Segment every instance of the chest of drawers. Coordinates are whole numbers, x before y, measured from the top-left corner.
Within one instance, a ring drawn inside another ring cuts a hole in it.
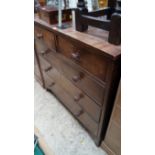
[[[48,90],[54,94],[61,102],[73,115],[82,125],[89,133],[95,141],[96,145],[100,145],[101,141],[104,137],[109,120],[113,105],[113,103],[117,88],[120,77],[120,47],[116,46],[110,44],[105,40],[75,31],[69,28],[65,30],[59,30],[53,26],[38,19],[35,19],[35,28],[34,32],[36,52],[39,61],[41,73],[43,78],[42,81],[44,88]]]

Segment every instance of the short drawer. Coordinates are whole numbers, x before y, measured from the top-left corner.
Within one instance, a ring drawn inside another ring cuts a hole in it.
[[[75,100],[74,96],[72,96],[71,92],[70,94],[67,87],[61,83],[57,80],[57,81],[48,76],[48,74],[46,74],[45,77],[46,85],[47,89],[53,92],[59,99],[73,114],[84,126],[84,127],[94,135],[97,136],[98,129],[98,125],[88,114],[78,102],[75,102]],[[58,78],[59,80],[60,76],[58,76]],[[63,81],[64,82],[67,80]],[[61,79],[62,81],[62,78]]]
[[[100,79],[104,81],[105,81],[106,76],[109,62],[108,64],[107,58],[106,60],[103,56],[102,56],[96,53],[93,53],[93,51],[90,51],[86,48],[79,47],[79,46],[74,43],[73,43],[70,41],[61,37],[58,37],[58,51],[62,54],[68,58],[81,66],[91,73],[96,76]]]
[[[54,50],[55,51],[56,50],[55,41],[55,35],[51,32],[45,29],[40,28],[42,27],[36,26],[35,25],[34,31],[34,35],[36,40],[40,40],[39,41],[44,43],[47,49]]]
[[[99,105],[102,105],[102,103],[104,96],[105,89],[105,85],[102,84],[102,85],[82,70],[83,69],[74,63],[72,62],[69,63],[69,60],[63,56],[57,53],[49,52],[48,54],[44,55],[44,58],[50,62],[51,64],[52,65],[62,72],[64,76],[68,79],[75,85],[83,91],[91,98],[96,101]]]

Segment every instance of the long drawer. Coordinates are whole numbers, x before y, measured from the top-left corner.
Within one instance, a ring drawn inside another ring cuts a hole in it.
[[[95,80],[85,72],[82,68],[70,61],[66,58],[58,53],[50,52],[46,54],[45,53],[44,57],[47,61],[51,63],[51,65],[55,67],[62,72],[65,77],[67,78],[75,85],[83,91],[90,97],[94,100],[100,105],[102,105],[102,103],[104,96],[105,89],[105,85],[101,84]]]
[[[53,71],[52,77],[47,73],[45,73],[45,77],[44,77],[46,82],[45,83],[47,89],[52,91],[67,108],[72,112],[74,116],[76,116],[79,121],[83,124],[86,129],[90,131],[93,135],[97,136],[98,128],[98,123],[95,122],[92,118],[93,113],[97,115],[101,112],[99,111],[95,111],[95,108],[91,116],[90,117],[90,113],[86,113],[91,111],[87,109],[83,109],[85,108],[85,104],[84,106],[85,102],[84,103],[86,96],[80,96],[79,101],[78,98],[77,99],[76,94],[81,93],[75,89],[77,88],[75,87],[66,79],[54,68],[52,68],[52,73]],[[87,104],[89,104],[88,102]],[[87,108],[89,108],[88,106]],[[82,101],[83,99],[83,102]],[[82,105],[83,103],[83,106]]]
[[[77,45],[69,40],[66,39],[59,36],[57,40],[58,44],[58,50],[61,54],[65,56],[74,62],[78,64],[87,70],[91,73],[95,75],[97,77],[104,81],[105,81],[106,76],[108,67],[108,63],[107,59],[106,59],[102,56],[89,50],[88,49]]]

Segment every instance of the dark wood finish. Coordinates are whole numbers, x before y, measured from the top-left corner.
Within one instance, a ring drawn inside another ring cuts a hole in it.
[[[43,71],[47,73],[43,73],[49,76],[48,77],[52,78],[56,83],[60,83],[58,84],[65,88],[66,91],[70,93],[74,100],[74,102],[78,102],[78,103],[90,116],[94,120],[97,122],[99,122],[101,111],[99,106],[88,97],[87,96],[85,93],[76,87],[67,79],[63,76],[62,75],[60,72],[58,72],[56,68],[52,66],[52,67],[48,67],[48,69],[50,68],[50,70],[47,71],[47,69],[46,69]]]
[[[85,128],[90,131],[93,135],[97,135],[98,124],[91,118],[95,113],[95,110],[96,110],[97,113],[100,114],[100,110],[99,108],[94,110],[91,109],[94,109],[96,105],[94,103],[94,107],[90,107],[93,106],[93,105],[87,96],[84,96],[84,93],[83,96],[77,101],[75,101],[75,95],[77,95],[81,94],[81,91],[79,90],[72,84],[61,74],[53,67],[51,71],[51,75],[49,72],[45,74],[45,81],[49,82],[46,85],[48,90],[51,90],[64,104],[77,118],[83,125],[84,123]],[[86,102],[88,107],[89,105],[89,110],[86,106],[85,104]],[[94,113],[91,113],[91,110],[93,111],[92,112]],[[95,116],[96,118],[96,115]]]
[[[120,8],[118,11],[116,7],[117,0],[109,0],[108,3],[108,7],[101,10],[89,12],[88,11],[84,11],[77,5],[78,7],[75,12],[76,20],[76,30],[82,32],[88,30],[88,25],[96,27],[104,30],[109,31],[108,41],[113,44],[118,45],[121,43],[121,32],[120,34],[121,28],[121,13]],[[97,17],[101,17],[103,16],[107,16],[107,19],[95,18]],[[83,0],[81,3],[83,2],[84,4]]]
[[[96,18],[97,17],[94,17],[90,16],[86,15],[81,16],[83,17],[81,20],[82,22],[95,27],[100,28],[105,30],[110,31],[110,21],[105,20]]]
[[[88,73],[79,66],[75,65],[75,64],[59,54],[53,53],[54,52],[50,52],[45,55],[44,56],[44,57],[47,61],[51,63],[51,65],[55,67],[60,71],[61,71],[63,75],[67,78],[75,85],[83,91],[91,98],[97,102],[97,103],[101,105],[104,96],[105,86],[102,82],[102,84],[89,75]],[[51,61],[52,60],[54,61]]]
[[[40,19],[41,19],[50,24],[54,24],[58,23],[58,9],[56,7],[50,6],[42,6],[44,7],[40,7],[39,10],[38,9]],[[71,10],[72,9],[68,8],[65,7],[62,11],[62,21],[65,22],[71,21],[72,17],[71,16]]]
[[[116,6],[117,0],[108,0],[108,6],[111,8],[115,8]]]
[[[113,14],[111,18],[111,23],[110,28],[108,41],[111,43],[113,43],[117,45],[119,45],[121,42],[121,16],[118,14]]]
[[[108,32],[102,31],[104,38],[97,37],[97,34],[101,34],[99,29],[95,29],[96,36],[89,35],[89,31],[86,33],[82,33],[75,31],[71,28],[68,28],[63,30],[57,29],[54,25],[52,26],[39,19],[35,19],[35,37],[37,41],[36,44],[37,54],[40,61],[40,66],[43,76],[45,83],[45,88],[51,91],[79,121],[91,135],[97,145],[100,145],[101,140],[105,137],[105,133],[107,128],[110,116],[112,109],[117,88],[120,76],[120,46],[116,46],[111,44],[107,42],[108,38]],[[45,31],[48,33],[50,38],[52,36],[53,40],[49,41],[49,46],[46,42],[44,32]],[[42,35],[37,35],[38,32],[43,32]]]
[[[67,57],[71,60],[87,70],[91,73],[93,74],[104,81],[105,79],[106,74],[108,65],[108,60],[103,57],[92,52],[86,48],[82,48],[82,46],[79,46],[69,41],[68,40],[61,37],[58,37],[58,49],[59,53],[60,53]]]
[[[120,106],[121,102],[121,86],[119,86],[117,93],[117,94],[113,110],[108,127],[105,137],[104,142],[103,140],[101,147],[102,145],[102,147],[108,154],[109,155],[121,155],[121,104]]]
[[[73,28],[68,28],[63,30],[59,29],[54,25],[52,25],[52,26],[36,17],[35,20],[35,26],[39,26],[41,28],[46,29],[53,33],[57,36],[60,36],[75,44],[79,47],[81,46],[87,49],[87,50],[91,50],[94,53],[104,56],[104,57],[113,61],[120,59],[121,52],[121,48],[120,45],[118,46],[108,43],[108,32],[100,29],[90,27],[90,30],[87,31],[82,33],[74,30]],[[56,43],[57,45],[57,41],[56,39]],[[94,33],[91,33],[92,32]]]

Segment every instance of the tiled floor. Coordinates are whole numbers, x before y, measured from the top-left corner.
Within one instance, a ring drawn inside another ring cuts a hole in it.
[[[46,141],[48,145],[53,151],[55,155],[106,155],[106,154],[101,148],[97,147],[96,146],[91,138],[88,134],[74,118],[59,102],[55,97],[50,94],[45,90],[35,81],[34,103],[35,107],[34,117],[35,127],[37,127],[40,131]]]

